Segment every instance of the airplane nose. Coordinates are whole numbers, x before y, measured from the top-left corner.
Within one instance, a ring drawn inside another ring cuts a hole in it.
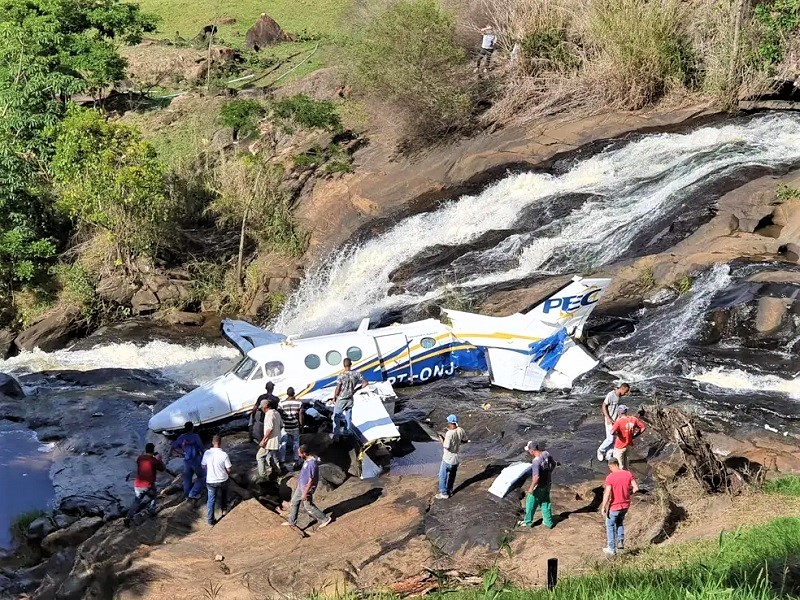
[[[148,428],[153,431],[157,432],[178,430],[183,428],[186,422],[191,419],[181,411],[179,407],[169,406],[151,417],[148,423]]]

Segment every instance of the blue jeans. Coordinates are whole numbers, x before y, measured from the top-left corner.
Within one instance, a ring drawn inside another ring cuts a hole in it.
[[[226,481],[218,483],[207,483],[207,490],[208,494],[207,503],[207,523],[212,524],[216,523],[215,514],[215,505],[218,496],[223,514],[227,509],[227,494],[228,482]]]
[[[151,514],[155,514],[157,491],[155,487],[143,488],[134,487],[135,498],[126,514],[129,519],[133,518],[137,512],[146,505]]]
[[[439,492],[448,495],[452,495],[455,480],[458,468],[458,464],[452,465],[443,461],[442,461],[439,474]]]
[[[190,498],[199,498],[201,490],[204,484],[204,472],[201,463],[201,458],[190,460],[184,460],[183,479],[184,496]],[[197,478],[193,481],[194,475]]]
[[[609,511],[606,521],[606,527],[608,548],[615,550],[624,545],[624,519],[628,509],[622,509],[617,511]]]
[[[288,430],[290,431],[285,431],[281,441],[280,450],[280,459],[282,463],[287,463],[287,450],[290,446],[292,449],[292,454],[291,461],[295,463],[299,462],[299,449],[300,441],[299,430]]]
[[[352,427],[352,407],[343,409],[336,407],[333,414],[333,420],[334,430],[333,428],[334,437],[338,437],[350,434]]]

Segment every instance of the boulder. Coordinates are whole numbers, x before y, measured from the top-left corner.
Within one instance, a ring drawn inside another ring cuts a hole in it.
[[[13,343],[15,335],[14,333],[7,329],[0,329],[0,360],[4,360],[9,356]]]
[[[64,548],[77,546],[85,541],[95,533],[103,524],[103,518],[99,517],[85,517],[75,522],[66,528],[51,533],[42,540],[42,547],[47,553],[54,554],[59,550]]]
[[[212,136],[209,148],[213,151],[222,151],[233,145],[235,140],[234,129],[231,127],[226,127],[216,131]]]
[[[96,288],[96,292],[102,299],[122,305],[128,305],[131,301],[137,289],[136,285],[121,275],[111,275],[113,276],[101,279]]]
[[[38,542],[54,531],[58,528],[53,520],[49,516],[45,515],[45,516],[40,517],[31,522],[26,531],[26,536],[29,541]]]
[[[78,336],[82,328],[80,321],[81,313],[78,307],[68,307],[60,311],[51,313],[23,331],[15,338],[14,343],[21,350],[30,351],[37,347],[44,351],[51,351],[63,348],[73,339]]]
[[[758,306],[755,325],[756,330],[761,333],[768,333],[774,331],[779,328],[792,301],[781,298],[763,297],[758,300]]]
[[[259,51],[260,49],[273,44],[286,41],[291,41],[292,38],[285,33],[276,21],[264,13],[262,13],[258,20],[248,31],[246,35],[244,46],[247,50]]]
[[[18,399],[23,398],[25,394],[20,385],[12,376],[0,372],[0,394],[4,395],[11,398]]]
[[[202,326],[205,321],[205,317],[201,314],[182,311],[166,310],[164,311],[160,311],[153,316],[154,319],[168,324],[175,325]]]
[[[321,463],[319,466],[319,476],[321,480],[328,484],[333,488],[335,488],[342,484],[347,479],[347,474],[338,466],[332,463]]]
[[[147,289],[141,289],[135,293],[131,301],[131,305],[132,309],[135,314],[143,314],[155,311],[160,305],[159,300],[155,293]]]

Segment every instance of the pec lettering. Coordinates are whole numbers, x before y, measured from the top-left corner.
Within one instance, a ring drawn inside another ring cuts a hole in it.
[[[549,298],[544,301],[543,312],[546,314],[553,310],[557,310],[570,313],[575,311],[582,307],[596,303],[599,299],[601,289],[594,289],[585,294],[578,296],[567,296],[563,298]]]

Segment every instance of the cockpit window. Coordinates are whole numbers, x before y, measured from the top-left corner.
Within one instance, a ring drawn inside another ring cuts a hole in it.
[[[250,381],[262,379],[264,376],[263,370],[259,367],[257,367],[253,372],[250,378]]]
[[[429,349],[435,347],[436,343],[435,339],[430,337],[423,337],[420,341],[420,345],[425,349]]]
[[[271,361],[264,364],[264,369],[267,377],[277,377],[283,374],[284,370],[284,366],[282,362],[278,361]]]
[[[234,368],[233,373],[239,378],[245,380],[249,377],[254,368],[258,365],[253,359],[246,357]]]
[[[321,363],[320,357],[315,354],[310,354],[305,357],[304,363],[306,367],[310,369],[315,369],[319,367]]]
[[[351,359],[354,362],[359,361],[362,357],[362,352],[360,348],[354,346],[347,349],[347,357]]]
[[[326,353],[326,359],[327,363],[333,366],[337,365],[341,362],[342,358],[341,353],[337,351],[333,350]]]

